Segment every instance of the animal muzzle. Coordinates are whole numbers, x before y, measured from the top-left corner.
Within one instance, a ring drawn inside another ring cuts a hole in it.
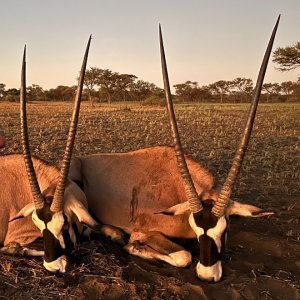
[[[46,269],[51,272],[56,272],[65,273],[66,271],[67,261],[67,257],[64,255],[61,256],[55,260],[50,262],[46,262],[45,259],[43,264]]]
[[[218,282],[221,279],[222,275],[222,266],[221,261],[217,261],[214,265],[210,266],[205,266],[198,262],[196,268],[197,275],[201,280]]]

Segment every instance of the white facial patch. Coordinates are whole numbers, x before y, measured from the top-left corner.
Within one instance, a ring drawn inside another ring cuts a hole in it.
[[[51,272],[55,272],[59,271],[61,273],[65,273],[66,269],[67,261],[67,259],[65,255],[62,256],[53,261],[48,263],[45,260],[43,264],[46,269]]]
[[[33,222],[42,233],[44,229],[46,229],[45,223],[41,220],[39,218],[36,213],[36,210],[34,210],[32,214],[32,218]]]
[[[221,241],[221,237],[223,233],[227,226],[227,222],[225,216],[218,218],[218,220],[216,226],[207,230],[207,236],[211,237],[215,242],[217,246],[219,254],[221,251],[222,244]]]
[[[32,219],[34,223],[41,232],[47,228],[55,237],[59,242],[62,248],[64,249],[66,248],[64,240],[62,233],[63,231],[64,221],[63,212],[61,211],[57,213],[54,214],[51,221],[45,225],[44,221],[40,220],[36,213],[35,209],[32,214]],[[69,232],[70,238],[74,245],[76,244],[76,235],[72,227],[73,226],[69,226]],[[71,224],[71,220],[68,216],[68,220],[69,224]]]
[[[55,237],[59,242],[62,248],[64,249],[66,248],[64,240],[62,233],[64,224],[65,222],[64,218],[63,213],[64,212],[60,211],[54,214],[53,215],[51,221],[47,223],[47,228]]]
[[[197,275],[200,279],[208,281],[212,281],[216,282],[220,280],[222,275],[222,268],[221,261],[217,261],[213,266],[205,266],[198,262],[196,268]]]
[[[195,222],[194,217],[192,212],[189,217],[189,223],[191,227],[196,234],[198,241],[199,239],[199,237],[204,234],[204,232],[203,228],[199,227]]]

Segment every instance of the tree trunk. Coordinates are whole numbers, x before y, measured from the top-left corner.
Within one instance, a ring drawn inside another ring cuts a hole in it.
[[[108,97],[108,104],[111,104],[111,95],[108,91],[107,93]]]
[[[93,98],[92,98],[90,90],[88,88],[88,95],[90,104],[93,109],[94,107],[94,105]]]

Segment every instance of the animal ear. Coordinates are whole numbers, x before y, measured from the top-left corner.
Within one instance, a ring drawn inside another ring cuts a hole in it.
[[[77,218],[79,222],[93,229],[98,225],[98,221],[97,223],[92,216],[91,216],[86,207],[87,206],[87,202],[86,197],[82,190],[71,180],[70,181],[70,185],[66,188],[65,195],[64,210],[65,214],[72,218],[72,214],[74,214]]]
[[[187,200],[186,202],[181,203],[168,208],[166,210],[155,213],[156,214],[173,215],[178,215],[183,214],[187,212],[190,212],[189,204]]]
[[[227,210],[227,214],[230,215],[236,215],[248,217],[262,217],[272,215],[274,214],[274,212],[268,211],[264,211],[261,209],[255,206],[240,203],[236,201],[231,201],[229,206]]]
[[[18,219],[25,217],[26,217],[32,214],[35,209],[35,207],[34,203],[30,203],[28,204],[19,211],[16,216],[9,220],[9,222],[11,222]]]
[[[80,205],[77,205],[71,209],[72,211],[77,217],[80,223],[81,223],[96,231],[98,230],[99,223],[96,221],[94,219],[83,205],[79,204]]]

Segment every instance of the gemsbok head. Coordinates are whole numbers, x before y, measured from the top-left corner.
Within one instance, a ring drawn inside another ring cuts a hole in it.
[[[82,223],[95,229],[99,224],[90,216],[86,207],[86,200],[84,195],[77,186],[68,179],[68,175],[77,126],[85,72],[91,40],[91,36],[89,37],[82,65],[76,94],[74,107],[69,129],[66,146],[61,165],[60,171],[57,171],[56,180],[48,186],[41,193],[41,180],[39,183],[33,163],[33,159],[30,152],[27,123],[26,104],[26,45],[24,49],[22,67],[20,97],[21,129],[21,138],[23,154],[28,179],[33,197],[34,202],[25,206],[10,222],[23,217],[31,215],[34,223],[42,234],[44,246],[44,267],[48,270],[53,272],[57,271],[61,272],[65,272],[67,263],[67,258],[71,252],[76,242],[76,231],[74,225],[76,223]],[[47,169],[37,171],[44,174],[41,175],[47,178]],[[57,169],[51,171],[55,173]]]
[[[212,199],[209,201],[202,199],[198,195],[190,175],[182,149],[173,106],[169,82],[161,29],[159,26],[159,31],[161,58],[163,78],[168,111],[178,166],[184,183],[190,213],[189,218],[189,224],[197,237],[200,249],[199,260],[196,267],[196,271],[199,278],[209,281],[219,281],[222,275],[222,256],[224,252],[226,243],[229,224],[229,216],[236,207],[230,206],[230,196],[244,157],[250,137],[254,121],[258,103],[265,74],[272,47],[279,22],[280,16],[279,16],[275,25],[262,62],[249,112],[248,118],[238,148],[236,152],[228,175],[218,195],[217,199]]]

